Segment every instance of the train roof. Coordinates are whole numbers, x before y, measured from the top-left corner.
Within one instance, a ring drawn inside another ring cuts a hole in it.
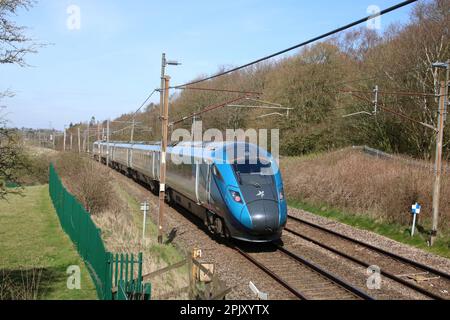
[[[254,157],[272,158],[270,153],[254,144],[243,142],[201,142],[186,142],[172,143],[168,145],[168,154],[175,154],[189,157],[193,156],[197,158],[203,158],[204,160],[219,161],[233,161],[242,157],[250,155]],[[154,143],[150,144],[146,143],[133,143],[135,144],[120,142],[110,142],[109,144],[115,147],[124,148],[130,148],[134,150],[151,151],[160,151],[161,147],[161,143]],[[107,145],[109,142],[101,141],[97,141],[96,144]]]

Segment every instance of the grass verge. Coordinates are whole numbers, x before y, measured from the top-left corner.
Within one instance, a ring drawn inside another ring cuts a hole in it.
[[[152,222],[151,215],[155,209],[154,205],[150,202],[150,212],[147,217],[145,241],[142,238],[143,218],[143,214],[140,210],[140,202],[146,198],[147,193],[136,195],[135,185],[128,185],[126,179],[122,182],[120,177],[115,177],[111,175],[113,183],[111,191],[114,193],[117,204],[115,210],[106,210],[100,214],[93,216],[95,223],[102,229],[102,236],[109,251],[113,252],[134,253],[142,252],[144,257],[143,266],[143,274],[147,274],[184,260],[184,254],[172,243],[159,244],[157,241],[157,226]],[[170,293],[170,298],[183,299],[187,298],[185,294],[178,291],[188,285],[188,277],[187,266],[177,269],[151,279],[152,287],[152,298],[158,300],[164,298]]]
[[[173,244],[160,244],[156,241],[151,241],[148,249],[152,254],[155,257],[160,261],[162,261],[168,265],[176,263],[184,259],[183,256]],[[133,220],[138,230],[143,230],[143,213],[140,209],[140,203],[131,195],[126,191],[119,187],[119,193],[124,197],[127,202],[130,209],[132,210]],[[148,213],[146,224],[146,238],[156,240],[158,233],[158,228],[156,224],[151,220],[150,213]],[[155,208],[151,208],[151,210],[155,210]]]
[[[56,159],[56,168],[67,188],[86,208],[90,209],[91,215],[95,223],[102,231],[102,238],[108,251],[115,253],[143,253],[143,274],[147,274],[183,260],[183,254],[171,243],[161,245],[156,242],[157,226],[151,222],[150,213],[147,220],[146,239],[142,239],[143,215],[140,209],[140,202],[148,196],[148,192],[141,193],[135,189],[136,185],[132,183],[128,184],[128,179],[121,176],[116,176],[113,171],[102,165],[85,157],[81,157],[77,154],[66,153]],[[152,279],[152,298],[164,297],[168,293],[184,287],[187,282],[187,270],[181,268],[170,272],[156,279]],[[152,205],[151,212],[155,209]],[[101,194],[97,191],[101,189]]]
[[[418,224],[419,233],[418,231],[413,238],[410,234],[411,227],[395,223],[388,223],[376,220],[365,215],[349,214],[325,205],[320,206],[294,200],[289,200],[289,206],[299,209],[324,217],[364,230],[371,231],[401,243],[407,244],[432,253],[448,258],[450,258],[450,234],[446,232],[441,233],[434,246],[430,248],[427,244],[428,232]]]
[[[48,185],[25,187],[22,195],[10,195],[7,199],[0,202],[0,279],[5,284],[8,279],[8,285],[0,288],[4,292],[3,298],[16,299],[69,300],[86,300],[97,299],[95,288],[91,280],[87,269],[70,240],[61,228],[48,193]],[[68,290],[67,285],[67,268],[73,265],[81,266],[81,290]],[[34,290],[32,294],[20,291]],[[4,293],[6,292],[15,292],[12,296]],[[33,282],[32,284],[24,286],[26,282]]]

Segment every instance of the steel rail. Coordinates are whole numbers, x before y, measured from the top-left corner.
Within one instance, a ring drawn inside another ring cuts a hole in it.
[[[313,270],[329,279],[333,282],[342,287],[351,293],[363,299],[368,300],[375,300],[374,298],[362,291],[358,288],[352,285],[340,278],[326,271],[313,263],[298,255],[280,246],[276,247],[282,252],[303,264]]]
[[[361,241],[357,240],[315,224],[290,215],[288,217],[292,220],[304,224],[345,240],[358,245],[362,246],[399,261],[403,263],[428,272],[433,273],[443,278],[450,280],[450,275],[446,273],[420,263],[387,251]],[[312,238],[301,234],[289,228],[285,228],[286,231],[317,245],[325,249],[363,266],[366,267],[370,267],[370,264],[330,246]],[[424,295],[437,300],[443,300],[444,298],[421,287],[399,277],[387,271],[381,270],[381,274],[414,290]]]
[[[359,298],[366,300],[374,300],[374,298],[336,276],[328,272],[316,265],[302,257],[280,246],[275,245],[276,249],[297,262],[305,266],[314,272],[324,277],[333,283],[342,288],[348,292]],[[268,268],[263,264],[246,252],[239,248],[235,247],[235,251],[236,250],[247,259],[267,274],[299,298],[303,300],[311,300],[312,298],[292,286],[275,273]]]
[[[292,293],[297,297],[303,300],[309,300],[309,299],[305,294],[298,290],[294,288],[281,278],[265,266],[250,255],[242,250],[242,249],[235,247],[234,249],[244,257],[255,265],[263,271],[280,284]]]
[[[396,254],[385,250],[367,243],[361,241],[347,236],[321,226],[315,224],[305,220],[289,215],[288,217],[293,220],[306,224],[310,226],[332,234],[347,240],[355,243],[369,248],[383,254],[388,255],[393,258],[397,259],[409,264],[413,265],[418,268],[425,269],[430,272],[437,274],[442,277],[450,280],[450,274],[444,272],[425,265],[421,263],[402,256]]]

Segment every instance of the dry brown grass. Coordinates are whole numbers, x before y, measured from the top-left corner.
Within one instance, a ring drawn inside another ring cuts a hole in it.
[[[141,234],[141,229],[133,221],[132,210],[128,210],[129,213],[116,214],[110,211],[102,213],[101,215],[94,217],[95,222],[103,231],[103,236],[107,249],[112,252],[129,253],[137,254],[142,251],[144,260],[143,263],[143,274],[147,274],[165,267],[170,264],[159,255],[164,248],[156,243],[153,237],[142,241]],[[171,292],[179,290],[188,285],[187,273],[176,270],[150,280],[152,284],[152,298],[157,299]],[[182,294],[176,294],[171,298],[181,299],[188,298]]]
[[[375,158],[365,154],[357,150],[345,149],[331,153],[300,158],[283,158],[281,164],[286,192],[289,199],[321,206],[326,205],[349,212],[368,215],[373,218],[389,222],[408,223],[410,219],[409,211],[412,204],[417,201],[423,206],[422,222],[430,221],[432,208],[433,171],[396,160],[387,160]],[[441,210],[441,222],[448,227],[450,223],[450,176],[444,174],[442,183]]]
[[[0,301],[5,300],[37,300],[40,292],[41,281],[43,269],[36,268],[29,270],[30,269],[21,268],[20,270],[12,271],[0,270]]]
[[[142,214],[139,210],[139,203],[126,189],[121,187],[110,170],[97,162],[81,157],[77,154],[66,153],[61,155],[56,162],[57,171],[61,176],[67,189],[77,197],[86,208],[90,208],[94,222],[102,231],[102,237],[108,251],[115,253],[130,253],[137,254],[142,251],[144,257],[143,272],[145,274],[161,269],[172,263],[180,261],[182,257],[173,246],[164,246],[158,244],[154,235],[148,237],[144,243],[142,239]],[[163,296],[168,293],[180,289],[188,284],[187,273],[176,270],[163,276],[152,280],[152,297],[157,298]],[[149,222],[148,231],[156,227]],[[174,297],[180,299],[186,298],[183,294]]]
[[[142,233],[141,214],[134,199],[124,190],[115,184],[113,189],[120,209],[102,211],[102,213],[93,217],[95,222],[103,231],[102,236],[109,251],[113,252],[128,253],[132,253],[136,254],[142,252],[144,257],[143,268],[143,274],[147,274],[165,267],[171,264],[182,260],[182,256],[175,252],[175,248],[158,244],[155,235],[148,237],[143,242]],[[176,291],[188,285],[187,273],[180,272],[180,269],[156,278],[152,279],[152,297],[157,299],[171,292]],[[167,256],[175,256],[180,256],[174,261],[170,261],[174,259],[166,259]],[[177,295],[173,297],[179,299],[188,298],[183,295]],[[152,229],[151,225],[146,229]]]
[[[109,170],[105,167],[98,163],[73,153],[62,153],[56,161],[57,171],[62,178],[69,191],[77,197],[90,214],[96,215],[101,213],[106,210],[116,209],[118,205],[111,181],[111,176]]]

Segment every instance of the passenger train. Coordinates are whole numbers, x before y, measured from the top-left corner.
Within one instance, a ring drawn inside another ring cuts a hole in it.
[[[287,205],[284,193],[282,178],[278,167],[271,154],[255,145],[241,142],[220,143],[214,142],[181,142],[168,146],[167,153],[166,195],[169,204],[178,204],[202,219],[210,231],[221,236],[252,242],[271,242],[280,238],[287,221]],[[131,177],[148,185],[153,192],[158,192],[161,149],[160,144],[136,144],[96,141],[93,149],[95,159]]]

